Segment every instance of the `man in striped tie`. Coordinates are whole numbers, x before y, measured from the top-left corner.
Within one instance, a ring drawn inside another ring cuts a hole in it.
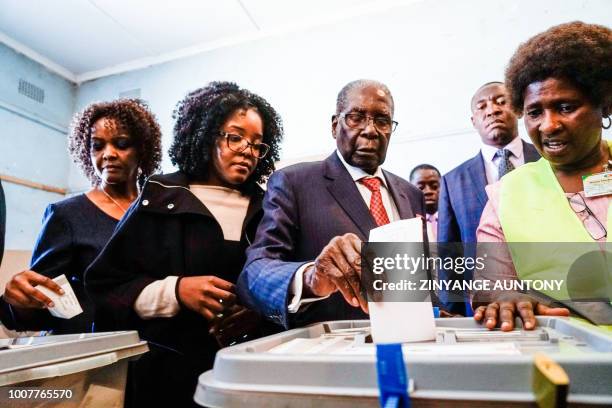
[[[519,138],[517,117],[509,105],[507,92],[504,83],[495,81],[486,83],[479,87],[471,99],[470,105],[472,114],[471,121],[481,141],[481,146],[478,153],[443,176],[440,183],[437,242],[441,244],[438,248],[442,257],[475,257],[476,231],[487,200],[485,189],[486,185],[493,183],[515,168],[525,163],[538,160],[540,156],[535,147]],[[443,293],[441,299],[444,307],[451,312],[468,315],[472,314],[471,305],[467,302],[467,294],[449,294]],[[472,269],[460,274],[450,270],[441,269],[438,277],[443,280],[472,280]]]
[[[331,120],[331,132],[338,148],[324,161],[297,164],[275,172],[269,180],[263,206],[265,211],[255,239],[247,254],[247,261],[238,282],[238,291],[243,301],[269,319],[288,328],[326,320],[367,318],[367,303],[360,288],[360,246],[362,241],[367,241],[369,230],[396,220],[425,215],[423,195],[420,190],[401,178],[381,169],[392,134],[398,124],[394,120],[394,101],[389,89],[382,83],[371,80],[356,80],[344,86],[337,96],[336,111]]]

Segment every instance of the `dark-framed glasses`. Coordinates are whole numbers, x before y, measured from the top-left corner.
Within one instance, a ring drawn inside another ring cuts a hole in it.
[[[607,237],[607,231],[605,227],[597,218],[589,207],[587,206],[585,201],[581,194],[577,193],[568,198],[570,206],[576,214],[586,213],[586,218],[582,221],[585,228],[594,240],[598,240]]]
[[[259,159],[264,158],[270,150],[270,145],[263,143],[252,143],[242,136],[222,131],[220,131],[220,135],[225,138],[228,148],[233,151],[237,153],[241,153],[249,147],[253,156]]]
[[[370,120],[372,121],[374,126],[380,133],[389,134],[396,130],[398,123],[387,116],[383,115],[372,116],[357,112],[352,112],[348,113],[343,113],[338,116],[343,119],[347,126],[354,129],[362,129],[366,128]]]

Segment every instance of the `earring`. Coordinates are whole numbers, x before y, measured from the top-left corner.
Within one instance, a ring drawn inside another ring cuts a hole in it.
[[[608,122],[607,126],[605,125],[603,125],[603,120],[602,123],[602,128],[605,129],[610,129],[612,126],[612,120],[610,116],[606,117],[607,120],[608,118]]]

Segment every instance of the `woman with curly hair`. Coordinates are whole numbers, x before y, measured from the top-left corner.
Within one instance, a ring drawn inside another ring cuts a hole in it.
[[[536,322],[534,314],[555,315],[575,314],[597,324],[612,324],[612,308],[609,301],[610,291],[600,284],[610,280],[609,271],[595,268],[578,271],[576,261],[587,251],[597,255],[599,246],[606,243],[612,215],[610,210],[612,185],[604,180],[611,176],[612,144],[602,139],[602,129],[610,128],[612,108],[612,30],[603,26],[574,22],[553,27],[522,44],[512,58],[506,71],[506,85],[510,93],[512,107],[518,114],[523,115],[527,132],[543,159],[515,170],[487,189],[489,200],[483,213],[477,234],[479,242],[508,242],[509,252],[505,268],[488,268],[482,277],[494,280],[561,280],[565,283],[558,291],[541,292],[529,297],[505,292],[503,301],[497,294],[493,302],[475,295],[475,320],[484,320],[488,329],[500,325],[502,330],[512,330],[515,314],[521,315],[525,329],[534,329]],[[548,243],[547,251],[536,251],[536,247],[518,243]],[[554,251],[551,243],[572,243],[572,245],[555,244],[558,250]],[[603,302],[591,301],[607,297]]]
[[[237,303],[234,285],[245,260],[245,250],[252,240],[262,215],[262,190],[258,185],[272,173],[274,161],[278,160],[282,129],[280,117],[264,99],[230,82],[214,82],[188,94],[175,111],[174,141],[169,155],[179,172],[151,177],[145,185],[142,194],[103,251],[86,273],[86,283],[106,324],[105,329],[137,329],[143,339],[149,341],[150,352],[132,365],[126,397],[132,406],[192,406],[198,375],[211,367],[218,347],[241,340],[259,325],[257,315]]]
[[[158,168],[161,157],[161,133],[154,116],[140,100],[123,99],[110,102],[93,103],[74,117],[69,140],[69,152],[91,182],[92,188],[86,192],[50,205],[46,208],[43,226],[34,248],[30,269],[16,274],[7,284],[0,306],[1,320],[9,328],[17,330],[53,330],[54,334],[94,332],[94,308],[92,302],[85,292],[83,280],[84,271],[102,249],[112,233],[118,221],[138,195],[139,185]],[[84,312],[70,319],[63,319],[52,316],[46,308],[53,307],[52,300],[34,286],[41,285],[59,294],[64,292],[53,279],[63,274],[67,276]]]

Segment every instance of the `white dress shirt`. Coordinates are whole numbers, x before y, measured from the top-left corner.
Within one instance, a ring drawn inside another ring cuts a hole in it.
[[[380,165],[372,175],[359,168],[353,166],[347,163],[342,156],[339,151],[335,152],[353,180],[358,190],[369,209],[372,192],[364,185],[359,180],[365,177],[377,177],[382,181],[380,189],[383,205],[391,222],[400,220],[399,212],[392,198]],[[296,313],[303,305],[327,298],[325,297],[319,297],[302,299],[303,281],[303,275],[305,270],[315,263],[310,262],[301,266],[296,273],[289,288],[292,299],[288,306],[289,313]]]
[[[481,153],[484,162],[487,184],[491,184],[499,180],[498,169],[499,162],[503,159],[496,154],[499,148],[492,146],[483,144],[481,148]],[[521,138],[517,136],[503,148],[508,150],[513,153],[509,156],[509,160],[516,169],[517,168],[525,163],[522,140]]]
[[[428,236],[429,242],[437,242],[437,233],[438,217],[438,213],[437,211],[433,214],[426,214],[426,219]]]

